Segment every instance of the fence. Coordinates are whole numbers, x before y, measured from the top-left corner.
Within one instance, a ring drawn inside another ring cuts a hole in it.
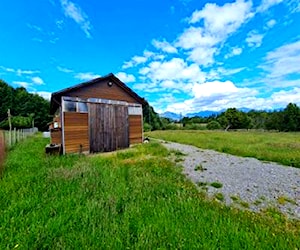
[[[4,144],[9,148],[16,144],[16,143],[20,141],[37,132],[39,130],[36,128],[21,129],[17,130],[16,127],[14,130],[10,131],[2,131],[2,137],[4,137]]]
[[[0,177],[1,177],[3,170],[3,164],[5,156],[5,143],[4,134],[1,130],[0,133]]]

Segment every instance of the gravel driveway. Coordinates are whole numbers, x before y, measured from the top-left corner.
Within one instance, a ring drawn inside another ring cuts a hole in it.
[[[210,150],[199,149],[197,147],[170,142],[162,144],[169,149],[178,150],[186,155],[182,156],[183,161],[179,163],[184,167],[183,171],[185,175],[201,189],[205,190],[209,197],[213,197],[226,204],[258,212],[262,209],[275,207],[289,217],[300,220],[300,169],[291,167],[283,166],[276,163],[260,161],[254,158],[248,158],[235,156]]]

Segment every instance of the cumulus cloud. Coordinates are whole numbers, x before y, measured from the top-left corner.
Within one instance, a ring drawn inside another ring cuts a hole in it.
[[[100,75],[90,72],[86,72],[82,73],[77,73],[75,74],[75,78],[76,78],[83,81],[87,81],[100,77]]]
[[[170,60],[163,62],[157,61],[151,62],[148,66],[141,69],[140,73],[147,76],[148,79],[157,80],[187,80],[200,81],[200,82],[205,80],[205,74],[201,70],[198,65],[192,64],[188,65],[183,59],[179,58],[174,58]]]
[[[165,40],[161,41],[155,40],[155,38],[152,42],[153,46],[157,49],[164,51],[162,52],[171,53],[176,53],[178,52],[176,48],[166,41]]]
[[[126,83],[130,82],[134,82],[136,80],[134,75],[125,73],[126,72],[119,72],[116,74],[116,78],[117,76],[122,82]]]
[[[87,38],[91,38],[91,34],[90,31],[92,28],[91,24],[87,15],[80,7],[80,6],[68,0],[61,0],[61,5],[63,9],[65,16],[70,18],[76,22],[80,27],[85,34]]]
[[[228,38],[228,36],[237,31],[241,26],[244,23],[248,20],[253,17],[253,13],[251,12],[252,2],[250,1],[238,0],[235,2],[226,4],[222,6],[210,3],[206,4],[202,10],[198,10],[193,13],[189,20],[189,23],[198,26],[192,26],[185,30],[178,38],[176,44],[177,47],[182,48],[188,51],[189,57],[188,59],[197,63],[200,65],[207,66],[214,62],[214,56],[218,51],[218,46]]]

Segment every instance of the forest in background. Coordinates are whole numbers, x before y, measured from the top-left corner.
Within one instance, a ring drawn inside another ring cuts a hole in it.
[[[282,131],[300,131],[300,109],[296,104],[292,103],[288,104],[283,110],[277,111],[262,111],[252,110],[248,112],[241,111],[235,108],[229,108],[225,111],[217,115],[212,115],[208,117],[184,117],[177,122],[168,118],[160,117],[149,103],[143,106],[144,127],[144,131],[171,129],[223,129],[227,130],[234,129],[258,129]],[[30,93],[24,87],[13,88],[1,79],[0,81],[0,128],[5,129],[9,129],[8,114],[8,109],[10,109],[12,126],[14,128],[27,128],[35,126],[41,131],[48,130],[48,123],[53,120],[49,114],[50,102],[39,95]]]
[[[151,106],[144,108],[144,127],[145,131],[157,130],[184,129],[198,130],[207,129],[211,130],[218,129],[230,130],[243,129],[253,129],[272,130],[288,132],[289,131],[300,131],[300,109],[295,103],[289,103],[283,110],[277,111],[263,111],[251,110],[248,112],[244,112],[234,108],[229,108],[225,111],[217,115],[212,115],[208,117],[184,117],[178,121],[167,118],[160,117],[153,109]]]
[[[0,108],[0,128],[5,129],[9,129],[8,110],[10,109],[12,128],[22,128],[37,127],[41,131],[48,130],[48,124],[52,119],[49,115],[50,102],[42,97],[36,94],[29,93],[26,89],[22,87],[14,88],[12,87],[2,80],[0,80],[0,101],[1,99]]]

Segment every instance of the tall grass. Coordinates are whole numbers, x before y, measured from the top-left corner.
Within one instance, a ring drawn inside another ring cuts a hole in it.
[[[213,131],[156,131],[146,134],[149,136],[166,140],[192,145],[206,149],[211,149],[240,156],[249,157],[254,157],[260,160],[272,161],[291,166],[300,168],[300,133],[282,133],[260,132],[235,132]]]
[[[35,137],[23,142],[10,151],[6,163],[6,169],[0,184],[0,249],[158,249],[220,249],[295,249],[300,246],[299,222],[286,221],[283,217],[273,218],[232,209],[207,200],[196,190],[195,186],[185,179],[179,167],[175,167],[167,158],[171,154],[158,143],[144,144],[118,153],[88,156],[90,157],[76,155],[66,156],[45,156],[43,149],[48,140]]]

